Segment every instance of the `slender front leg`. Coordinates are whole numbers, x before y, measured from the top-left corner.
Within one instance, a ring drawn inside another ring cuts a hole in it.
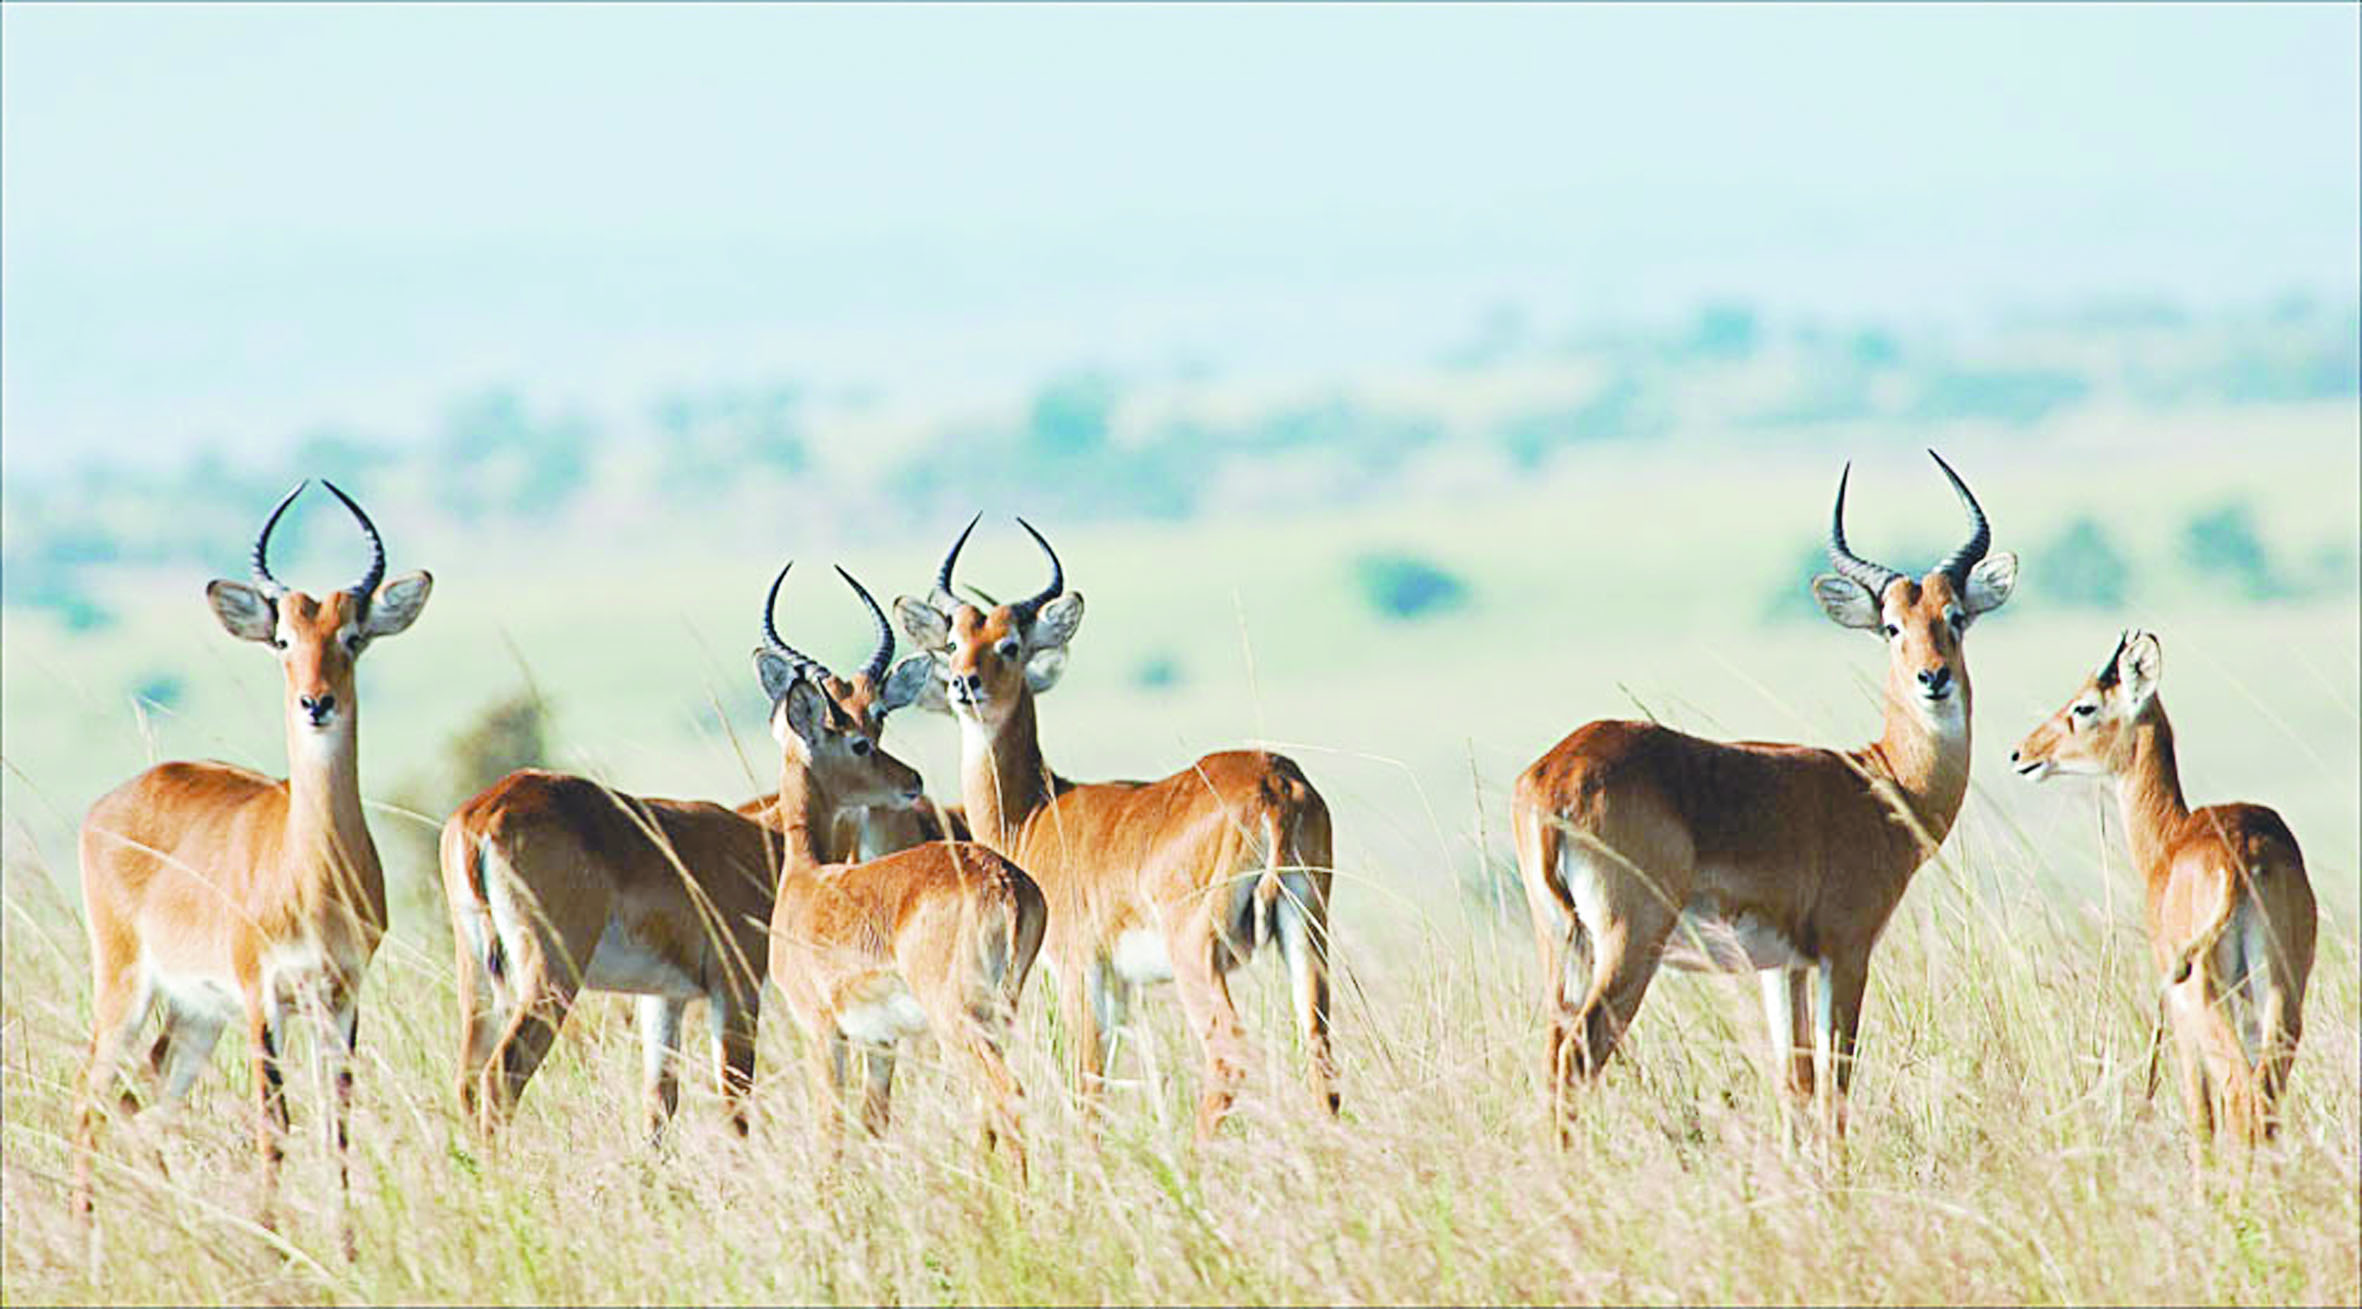
[[[1812,1107],[1815,1083],[1814,1042],[1809,1016],[1813,1011],[1811,974],[1802,968],[1776,968],[1759,972],[1771,1060],[1770,1079],[1783,1122],[1783,1152],[1791,1155],[1799,1144]]]
[[[1308,1058],[1307,1081],[1316,1101],[1334,1116],[1340,1109],[1340,1099],[1335,1089],[1335,1068],[1329,1033],[1331,1000],[1329,974],[1328,890],[1325,878],[1301,877],[1286,880],[1287,894],[1276,908],[1279,945],[1290,972],[1296,1021]]]
[[[257,1145],[263,1168],[258,1224],[267,1230],[276,1230],[275,1200],[289,1122],[278,1047],[279,1012],[275,997],[264,994],[259,979],[249,983],[247,994],[250,1071],[255,1102]]]
[[[1168,937],[1168,952],[1179,997],[1204,1061],[1204,1081],[1196,1117],[1195,1140],[1201,1144],[1211,1139],[1235,1100],[1236,1088],[1245,1076],[1245,1046],[1243,1033],[1223,975],[1214,958],[1218,942],[1204,913],[1193,914]]]
[[[333,1084],[333,1141],[336,1153],[340,1198],[340,1237],[343,1254],[349,1263],[357,1259],[357,1239],[353,1220],[349,1168],[349,1129],[354,1093],[353,1062],[357,1052],[358,985],[337,984],[331,991],[329,1020],[321,1035],[323,1049],[327,1052],[330,1076]]]
[[[651,1143],[660,1139],[664,1129],[677,1109],[679,1091],[676,1064],[687,1001],[659,995],[642,995],[635,1000],[636,1016],[642,1043],[642,1096],[645,1122]]]
[[[709,1021],[716,1046],[716,1071],[718,1084],[728,1118],[737,1135],[744,1139],[750,1132],[748,1108],[754,1072],[759,1014],[759,994],[744,1004],[734,1001],[727,991],[717,991],[708,995]]]
[[[1822,1136],[1834,1158],[1841,1158],[1846,1126],[1846,1108],[1855,1062],[1855,1050],[1866,983],[1866,961],[1826,958],[1818,963],[1815,974],[1814,1016],[1815,1022],[1815,1090]]]

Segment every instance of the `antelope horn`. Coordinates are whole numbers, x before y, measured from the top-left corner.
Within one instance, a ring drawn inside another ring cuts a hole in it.
[[[848,572],[840,565],[835,569],[860,598],[871,614],[877,633],[877,645],[861,672],[870,679],[873,686],[882,685],[897,649],[893,629],[881,607],[871,594]]]
[[[275,526],[286,511],[308,485],[308,478],[299,482],[277,505],[266,520],[251,551],[251,569],[256,586],[268,597],[275,600],[286,593],[288,588],[271,574],[267,561],[267,545]]]
[[[791,647],[780,637],[775,624],[775,609],[778,593],[794,561],[790,560],[779,572],[770,587],[762,614],[761,635],[766,647],[788,659],[796,668],[799,675],[817,683],[833,676],[825,666]]]
[[[1833,513],[1827,550],[1833,566],[1838,574],[1861,585],[1870,592],[1874,599],[1882,599],[1885,588],[1904,575],[1897,570],[1863,559],[1851,552],[1846,543],[1843,526],[1843,515],[1847,485],[1850,477],[1850,460],[1842,473]]]
[[[1987,519],[1967,485],[1942,458],[1931,449],[1927,451],[1951,483],[1971,521],[1972,530],[1968,541],[1950,555],[1940,566],[1940,570],[1950,577],[1956,589],[1965,588],[1969,571],[1984,558],[1990,545],[1991,535]]]
[[[980,510],[961,533],[942,562],[929,597],[929,603],[947,615],[956,610],[960,603],[952,590],[953,574],[957,559],[981,517]]]
[[[323,485],[340,500],[357,521],[368,542],[370,550],[370,561],[360,581],[347,589],[365,602],[372,598],[386,571],[385,551],[381,537],[371,520],[358,504],[333,484],[323,479]]]
[[[1030,625],[1043,605],[1059,596],[1064,588],[1062,567],[1054,551],[1045,538],[1020,516],[1016,521],[1036,542],[1047,556],[1052,570],[1052,578],[1044,589],[1028,599],[1012,604],[1010,610],[1023,624]]]

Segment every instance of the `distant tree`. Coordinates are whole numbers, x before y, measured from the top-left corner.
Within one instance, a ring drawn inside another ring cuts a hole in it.
[[[2069,523],[2033,557],[2040,561],[2035,578],[2042,595],[2066,605],[2093,608],[2114,608],[2124,604],[2131,574],[2128,563],[2099,523],[2086,515]]]
[[[1383,618],[1399,621],[1418,620],[1465,605],[1470,591],[1462,580],[1427,560],[1400,552],[1364,555],[1353,564],[1354,578],[1367,604]]]
[[[2190,565],[2202,573],[2220,576],[2233,582],[2247,599],[2269,599],[2286,593],[2286,589],[2257,530],[2252,509],[2243,501],[2229,501],[2190,517],[2182,532],[2183,555]]]

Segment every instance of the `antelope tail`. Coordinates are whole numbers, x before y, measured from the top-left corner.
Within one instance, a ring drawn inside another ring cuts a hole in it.
[[[1258,948],[1268,944],[1272,935],[1272,914],[1275,901],[1282,888],[1280,873],[1283,858],[1282,819],[1276,815],[1266,819],[1266,851],[1265,866],[1257,881],[1253,896],[1253,915],[1252,942]]]
[[[490,891],[487,874],[488,866],[498,855],[491,833],[484,833],[475,844],[468,862],[468,873],[471,892],[484,905],[487,921],[483,948],[484,962],[488,976],[496,982],[505,979],[505,946],[496,920],[492,920]]]
[[[2171,984],[2179,985],[2188,979],[2201,956],[2211,950],[2229,924],[2237,908],[2240,896],[2240,871],[2234,868],[2222,878],[2218,905],[2209,922],[2195,934],[2180,950],[2170,977]]]

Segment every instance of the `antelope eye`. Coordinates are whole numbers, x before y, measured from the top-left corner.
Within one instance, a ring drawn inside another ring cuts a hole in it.
[[[2095,714],[2098,706],[2090,703],[2079,703],[2072,708],[2073,715],[2078,718],[2088,718]]]
[[[1949,625],[1957,632],[1965,626],[1966,617],[1962,610],[1954,608],[1946,610],[1946,618]]]
[[[282,637],[274,633],[270,639],[270,644],[273,649],[283,651],[288,648],[288,642]]]
[[[995,647],[995,653],[1005,660],[1014,660],[1019,652],[1019,642],[1013,637],[1007,637],[997,643]]]
[[[1900,630],[1898,626],[1892,623],[1884,623],[1881,628],[1882,634],[1885,638],[1891,640],[1899,636]]]
[[[850,744],[851,752],[856,756],[866,756],[871,752],[872,744],[865,736],[854,736]]]

